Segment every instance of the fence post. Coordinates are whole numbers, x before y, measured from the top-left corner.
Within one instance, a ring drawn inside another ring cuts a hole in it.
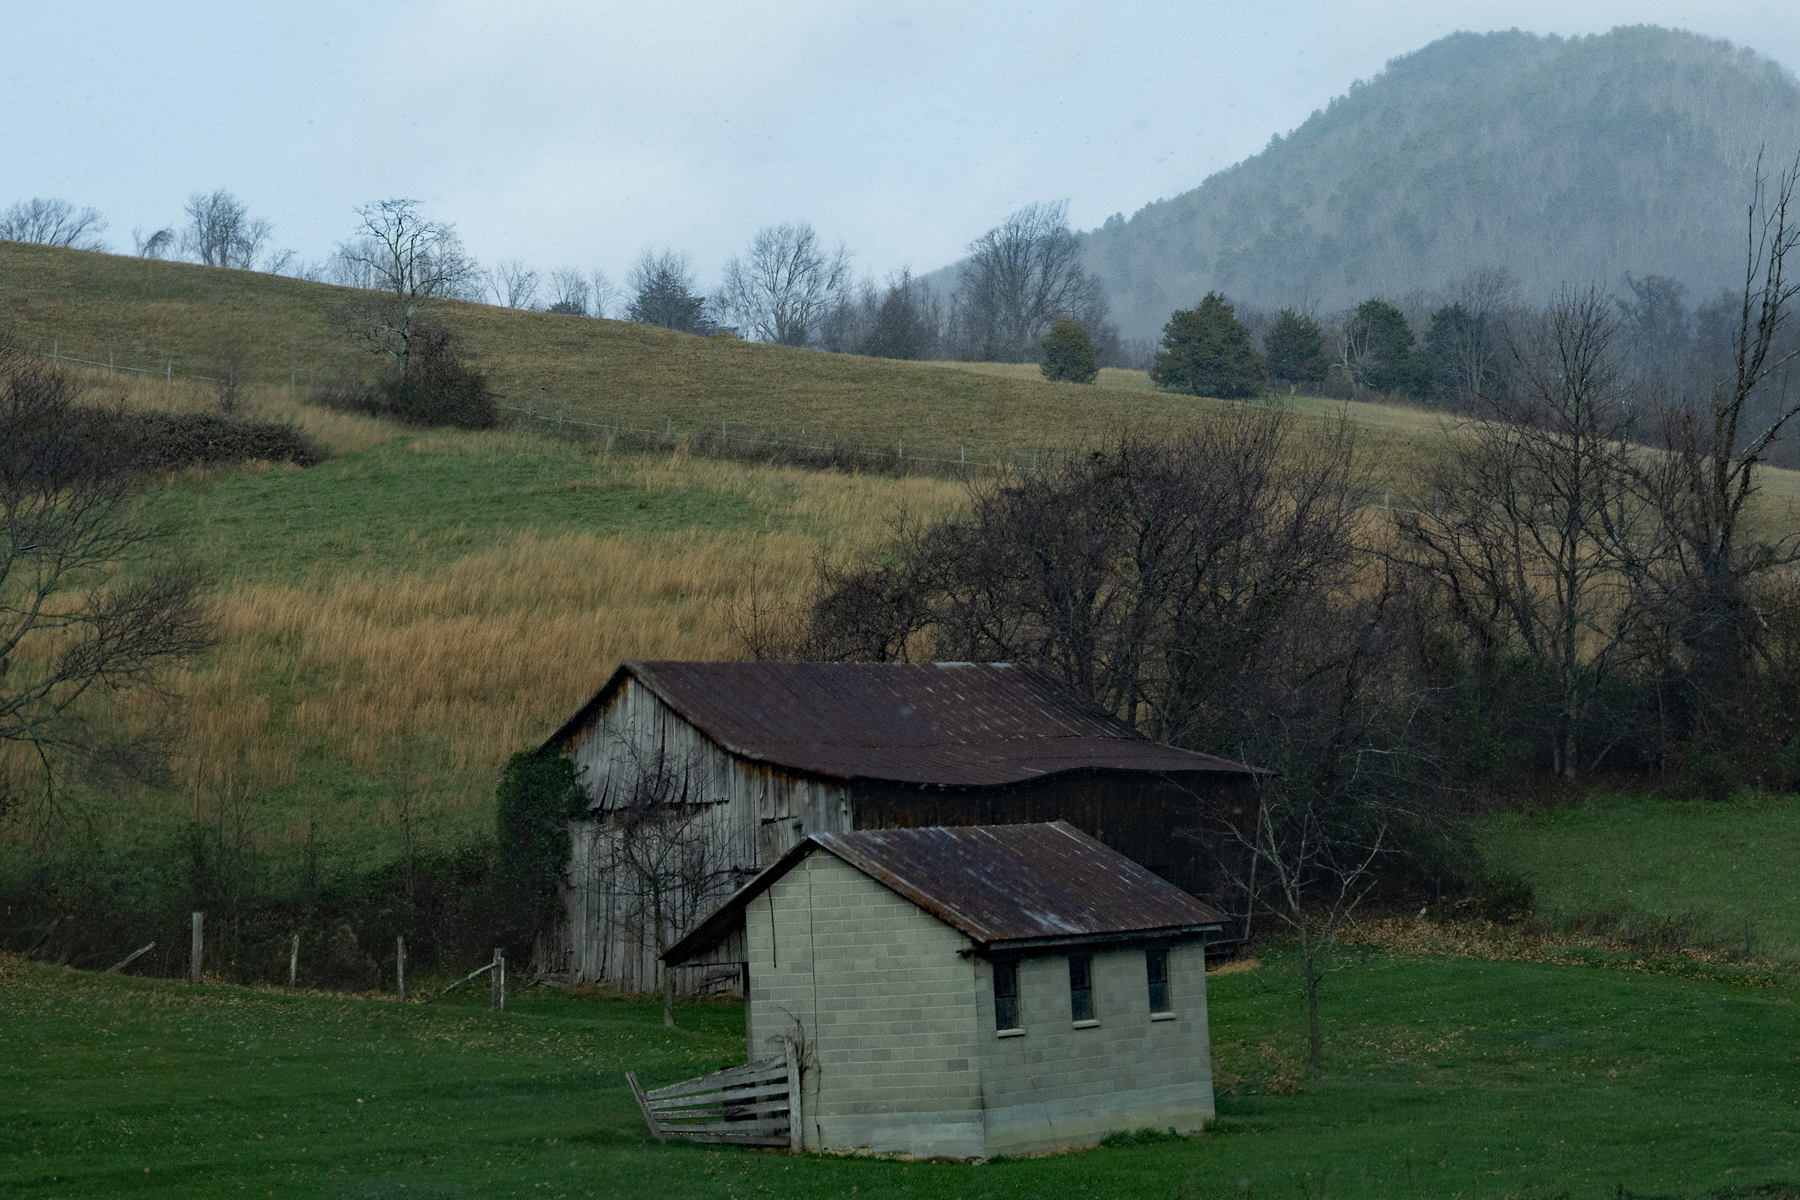
[[[166,373],[166,383],[172,383],[172,359],[167,360]]]
[[[291,936],[290,951],[290,966],[287,990],[291,992],[295,990],[297,978],[297,963],[300,935],[296,933]]]
[[[196,910],[192,915],[190,978],[192,983],[200,983],[202,978],[204,913]]]
[[[59,356],[59,340],[53,338],[53,345],[52,360],[54,364],[57,361]]]
[[[505,957],[501,947],[494,950],[492,969],[490,976],[490,1006],[493,1011],[503,1012],[505,1004]]]
[[[789,1037],[785,1042],[786,1067],[789,1097],[790,1150],[795,1153],[802,1152],[804,1144],[802,1094],[803,1065],[794,1039]]]
[[[114,373],[114,352],[109,347],[109,359],[108,363],[109,371],[109,375]]]
[[[404,939],[403,935],[397,935],[396,942],[396,967],[398,999],[401,1003],[405,1002],[406,996],[404,967],[406,958]]]

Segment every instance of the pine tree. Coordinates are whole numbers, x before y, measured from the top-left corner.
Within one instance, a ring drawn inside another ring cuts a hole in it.
[[[1316,320],[1296,313],[1290,309],[1283,309],[1276,323],[1266,336],[1264,344],[1270,376],[1297,384],[1318,385],[1328,373],[1329,361],[1324,351],[1323,330]]]
[[[1265,358],[1254,349],[1250,330],[1236,319],[1234,309],[1220,293],[1208,293],[1197,309],[1175,311],[1163,330],[1162,345],[1150,374],[1153,382],[1165,390],[1225,398],[1254,396],[1262,390],[1265,371]]]

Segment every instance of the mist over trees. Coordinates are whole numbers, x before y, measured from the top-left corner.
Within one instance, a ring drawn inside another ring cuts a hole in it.
[[[628,274],[628,287],[632,295],[626,310],[626,319],[689,333],[711,333],[715,327],[706,315],[707,298],[697,290],[697,284],[686,255],[667,249],[658,252],[646,249]]]
[[[797,347],[813,344],[828,313],[839,304],[850,282],[850,252],[840,243],[835,249],[824,247],[808,222],[798,222],[764,227],[758,231],[745,255],[727,261],[718,306],[728,319],[740,322],[740,331],[755,340]]]
[[[1800,87],[1788,71],[1747,51],[1693,34],[1641,26],[1567,40],[1521,33],[1455,34],[1398,59],[1259,153],[1184,193],[1081,236],[1081,264],[1104,286],[1125,335],[1147,337],[1209,290],[1222,291],[1242,306],[1337,311],[1375,295],[1395,303],[1410,291],[1484,267],[1504,267],[1519,281],[1522,299],[1541,306],[1566,282],[1619,287],[1625,272],[1666,277],[1701,298],[1735,285],[1742,247],[1737,224],[1742,185],[1764,143],[1777,162],[1800,150]]]
[[[1043,338],[1058,317],[1071,317],[1092,333],[1105,326],[1109,305],[1100,283],[1088,276],[1081,263],[1079,242],[1067,224],[1066,202],[1029,204],[972,242],[951,301],[947,335],[953,357],[980,361],[1035,362]]]

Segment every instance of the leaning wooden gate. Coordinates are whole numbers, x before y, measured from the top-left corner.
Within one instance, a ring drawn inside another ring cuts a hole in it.
[[[659,1140],[678,1137],[699,1141],[748,1145],[788,1146],[797,1151],[802,1147],[801,1075],[798,1057],[791,1043],[785,1054],[645,1092],[631,1071],[626,1075],[652,1134]]]

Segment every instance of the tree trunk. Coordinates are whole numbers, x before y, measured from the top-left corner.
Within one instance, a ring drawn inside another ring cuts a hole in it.
[[[1317,968],[1315,946],[1303,927],[1302,938],[1303,968],[1308,1001],[1309,1019],[1309,1056],[1311,1067],[1318,1068],[1322,1063],[1322,1042],[1318,1009],[1318,990],[1323,977]]]

